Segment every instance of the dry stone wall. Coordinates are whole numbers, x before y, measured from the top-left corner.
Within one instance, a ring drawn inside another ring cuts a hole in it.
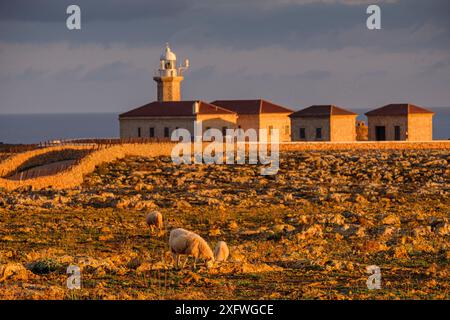
[[[77,164],[55,174],[50,176],[43,176],[21,181],[10,180],[6,178],[4,173],[9,173],[14,171],[32,158],[58,151],[63,155],[73,155],[73,150],[92,150],[92,146],[64,146],[43,148],[19,154],[0,162],[0,188],[11,190],[27,186],[36,189],[41,189],[51,187],[55,189],[63,189],[76,187],[82,184],[84,176],[94,171],[97,165],[107,162],[111,162],[129,156],[155,157],[160,156],[170,156],[175,143],[168,142],[166,143],[126,144],[114,145],[106,148],[90,152],[80,160]],[[280,145],[280,151],[336,150],[395,150],[446,149],[450,150],[450,141],[434,141],[432,142],[354,142],[350,143],[328,142],[310,142],[284,143]],[[205,142],[204,146],[210,144]]]

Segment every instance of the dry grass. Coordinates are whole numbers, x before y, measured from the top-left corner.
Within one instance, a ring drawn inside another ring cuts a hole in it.
[[[81,189],[6,192],[0,193],[0,266],[10,266],[19,271],[0,281],[0,297],[6,299],[173,299],[245,299],[450,299],[449,264],[450,260],[448,151],[418,151],[298,152],[282,154],[280,173],[275,176],[259,176],[258,166],[174,166],[168,157],[130,157],[100,166],[85,179]],[[160,238],[151,235],[145,224],[145,212],[156,208],[162,212],[169,229],[182,226],[201,234],[213,247],[218,240],[225,240],[229,245],[233,261],[208,270],[201,266],[197,271],[173,269],[167,244],[168,234]],[[66,290],[66,268],[70,263],[82,267],[82,290]],[[380,266],[382,273],[382,290],[369,291],[366,286],[366,267],[373,264]]]

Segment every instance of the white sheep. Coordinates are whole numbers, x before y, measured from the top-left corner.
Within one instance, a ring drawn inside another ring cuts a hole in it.
[[[150,228],[152,233],[154,232],[155,228],[158,229],[159,232],[158,233],[162,232],[162,230],[164,226],[163,221],[163,217],[161,213],[157,211],[152,211],[154,212],[150,212],[146,217],[146,222],[147,224]]]
[[[224,262],[228,259],[229,253],[229,249],[227,245],[224,241],[219,241],[216,245],[214,252],[215,261],[219,261],[219,262],[223,261]]]
[[[178,229],[173,229],[170,233],[169,241],[169,245],[175,261],[176,263],[176,267],[178,267],[180,260],[180,255],[187,255],[186,259],[182,267],[183,269],[190,255],[194,257],[194,270],[196,266],[197,259],[202,259],[206,261],[206,265],[209,269],[214,262],[214,256],[212,250],[204,239],[195,233],[181,228],[176,228]]]

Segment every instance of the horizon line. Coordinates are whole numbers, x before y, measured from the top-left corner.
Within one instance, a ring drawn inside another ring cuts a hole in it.
[[[104,111],[82,112],[49,112],[45,111],[47,112],[36,113],[38,112],[26,113],[4,113],[0,112],[0,116],[13,115],[75,115],[90,114],[94,115],[107,114],[116,114],[118,115],[125,111],[120,111],[108,112]],[[450,108],[450,106],[441,106],[429,107],[429,106],[426,108],[437,109]],[[351,110],[365,110],[369,109],[370,110],[369,108],[351,108]],[[293,111],[303,110],[301,108]]]

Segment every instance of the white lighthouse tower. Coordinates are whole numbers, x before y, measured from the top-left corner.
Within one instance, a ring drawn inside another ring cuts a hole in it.
[[[156,73],[154,80],[157,84],[157,101],[181,101],[181,81],[184,79],[182,74],[189,66],[189,60],[187,59],[185,60],[185,64],[181,66],[177,66],[176,57],[175,53],[171,51],[171,49],[167,43],[165,50],[160,58],[160,64],[159,68]]]

